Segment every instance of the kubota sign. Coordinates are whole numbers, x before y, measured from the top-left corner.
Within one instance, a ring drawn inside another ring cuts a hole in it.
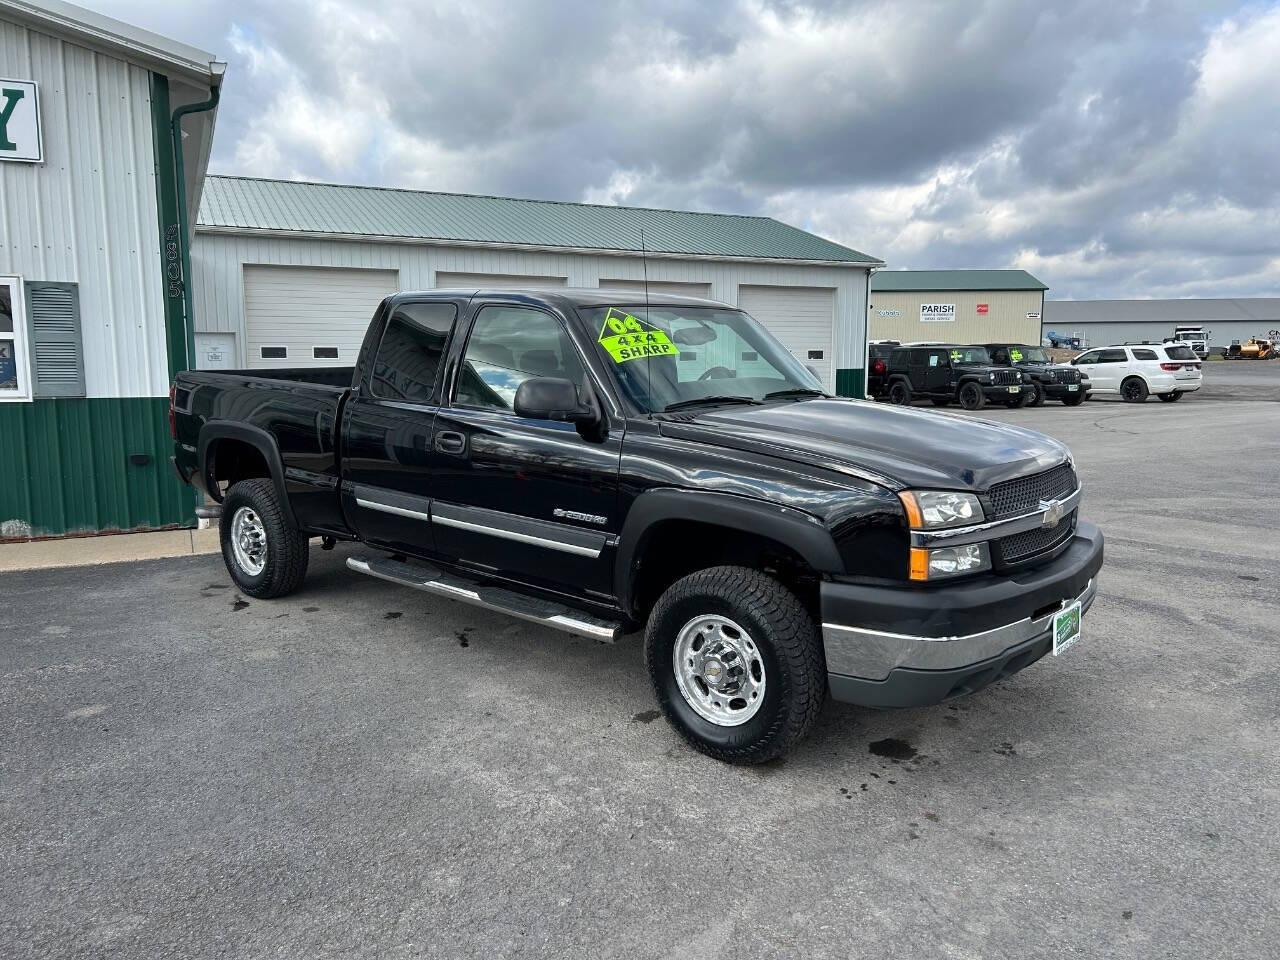
[[[43,162],[43,156],[38,95],[38,85],[32,81],[0,79],[0,160],[28,162]]]

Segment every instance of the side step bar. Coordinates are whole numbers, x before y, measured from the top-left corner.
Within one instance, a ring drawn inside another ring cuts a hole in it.
[[[475,582],[426,564],[412,564],[390,559],[352,556],[345,563],[352,570],[394,583],[508,615],[554,629],[602,642],[613,643],[621,632],[621,623],[598,618],[564,605],[525,596],[503,588]]]

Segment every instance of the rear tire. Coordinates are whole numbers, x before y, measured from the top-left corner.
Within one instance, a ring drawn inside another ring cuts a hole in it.
[[[890,386],[888,393],[889,403],[897,405],[909,405],[912,400],[911,390],[905,381],[901,380],[896,380]]]
[[[255,478],[241,481],[232,486],[223,501],[219,532],[224,562],[233,580],[244,594],[261,599],[280,597],[295,591],[305,579],[309,558],[309,539],[285,521],[282,507],[272,481],[266,478]]]
[[[1120,390],[1123,401],[1133,403],[1142,403],[1148,398],[1149,390],[1145,381],[1140,377],[1128,377],[1122,382]]]
[[[974,411],[979,410],[984,406],[986,398],[981,386],[975,382],[971,381],[960,386],[958,397],[961,407],[967,411]]]
[[[807,610],[788,588],[756,569],[722,565],[698,571],[677,581],[662,595],[650,616],[645,639],[645,661],[660,708],[674,727],[691,746],[717,760],[751,765],[771,760],[787,752],[810,731],[817,717],[827,690],[826,668],[818,631]],[[720,687],[707,682],[722,676]]]
[[[1029,387],[1028,399],[1025,405],[1033,407],[1039,407],[1045,402],[1046,396],[1044,389],[1037,383],[1032,383]]]
[[[1163,402],[1175,402],[1181,398],[1182,392],[1178,391],[1174,391],[1169,393],[1157,395],[1159,400]]]

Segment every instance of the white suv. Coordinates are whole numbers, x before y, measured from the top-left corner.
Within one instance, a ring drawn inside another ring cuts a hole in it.
[[[1150,393],[1157,395],[1161,401],[1172,402],[1178,400],[1182,395],[1199,389],[1202,382],[1201,362],[1190,346],[1179,344],[1149,344],[1116,346],[1090,350],[1069,361],[1090,379],[1090,395],[1118,394],[1127,402],[1144,402]]]

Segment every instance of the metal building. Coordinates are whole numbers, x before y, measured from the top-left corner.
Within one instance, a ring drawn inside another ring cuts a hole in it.
[[[198,202],[213,131],[213,111],[199,106],[219,89],[223,66],[207,53],[56,0],[0,0],[0,363],[0,539],[163,527],[193,522],[191,496],[175,482],[168,463],[167,395],[172,372],[186,367],[190,341],[184,315],[182,211]]]
[[[871,340],[926,341],[973,343],[1003,341],[1039,344],[1045,285],[1024,270],[894,270],[878,272],[872,278],[869,317],[869,334]]]
[[[1147,340],[1159,342],[1173,334],[1175,327],[1199,325],[1207,331],[1210,347],[1228,347],[1234,340],[1243,342],[1254,336],[1265,337],[1273,330],[1280,329],[1280,298],[1238,298],[1234,299],[1183,299],[1046,301],[1042,330],[1080,338],[1088,346],[1102,346]]]
[[[818,372],[828,387],[848,396],[862,394],[868,273],[881,261],[767,217],[726,215],[260,179],[208,177],[194,245],[198,364],[203,367],[254,367],[352,364],[373,309],[384,295],[399,290],[451,287],[561,286],[642,290],[646,267],[650,290],[708,297],[741,307],[770,327],[795,355]]]

